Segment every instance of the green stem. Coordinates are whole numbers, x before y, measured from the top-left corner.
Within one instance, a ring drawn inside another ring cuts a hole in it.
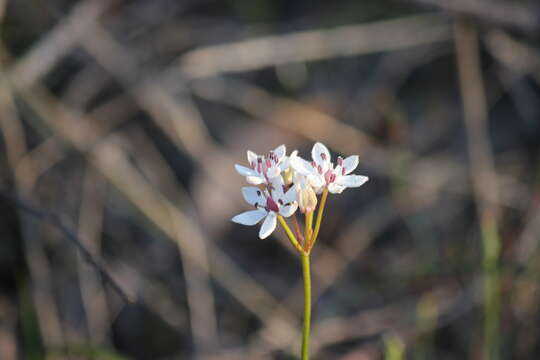
[[[287,224],[284,218],[280,215],[278,215],[278,220],[284,229],[291,243],[299,252],[304,253],[304,251],[302,247],[298,242],[295,236]]]
[[[303,360],[309,360],[309,344],[310,332],[311,310],[311,288],[310,265],[310,261],[309,254],[305,253],[301,253],[303,273],[304,285],[304,318],[302,343],[301,358]]]
[[[495,360],[500,358],[499,352],[500,342],[499,334],[500,330],[500,288],[498,262],[500,254],[500,241],[494,216],[486,212],[481,220],[483,248],[484,256],[483,260],[484,284],[484,359]]]
[[[328,195],[328,188],[325,188],[322,195],[321,200],[318,211],[317,216],[315,227],[315,229],[311,238],[310,241],[308,252],[309,252],[311,248],[315,245],[319,231],[324,211],[324,210]]]

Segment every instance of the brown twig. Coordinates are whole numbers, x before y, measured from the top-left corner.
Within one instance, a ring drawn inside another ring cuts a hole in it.
[[[537,35],[540,31],[540,8],[524,5],[519,5],[515,2],[506,2],[495,0],[404,0],[424,7],[435,8],[451,13],[474,18],[474,19],[520,31],[532,35]]]
[[[481,233],[483,250],[484,294],[484,358],[494,360],[499,358],[500,289],[498,267],[501,246],[498,228],[499,209],[496,204],[499,193],[497,178],[495,177],[494,160],[489,137],[488,126],[488,112],[484,85],[482,73],[478,35],[476,30],[472,25],[465,22],[457,22],[455,27],[456,51],[460,87],[463,104],[463,112],[471,170],[471,177]]]
[[[355,56],[386,51],[397,50],[448,41],[451,35],[449,25],[437,15],[421,15],[381,21],[366,24],[350,25],[328,29],[321,29],[302,31],[280,35],[268,36],[235,42],[198,48],[187,53],[181,57],[178,63],[178,69],[185,78],[191,79],[221,75],[225,73],[245,72],[268,67],[292,63],[318,60],[346,56]]]

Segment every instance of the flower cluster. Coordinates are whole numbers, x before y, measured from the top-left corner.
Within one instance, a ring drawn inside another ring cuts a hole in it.
[[[281,145],[266,155],[259,155],[247,150],[248,167],[236,164],[235,167],[239,174],[245,177],[247,182],[253,186],[242,188],[242,194],[247,203],[256,208],[232,217],[233,222],[245,225],[255,225],[264,219],[258,236],[263,239],[269,236],[276,228],[277,220],[292,216],[298,208],[308,218],[316,208],[318,202],[317,195],[321,194],[325,197],[329,193],[340,193],[348,187],[359,187],[369,179],[365,176],[350,174],[357,167],[359,160],[357,154],[346,158],[338,157],[335,164],[331,160],[330,154],[326,146],[318,142],[312,148],[312,161],[310,162],[300,157],[295,150],[287,157],[285,145]]]

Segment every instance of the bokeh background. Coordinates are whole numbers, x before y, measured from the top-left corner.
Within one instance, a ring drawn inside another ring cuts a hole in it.
[[[342,1],[208,0],[1,0],[0,15],[0,359],[298,359],[303,298],[300,261],[281,231],[261,242],[257,228],[234,225],[229,218],[248,208],[239,191],[245,180],[234,171],[234,163],[246,163],[247,148],[262,154],[282,143],[308,157],[314,141],[325,142],[334,154],[360,154],[358,173],[371,177],[367,185],[330,197],[319,240],[313,255],[312,359],[537,359],[540,352],[539,282],[540,184],[540,12],[537,1],[487,0]]]

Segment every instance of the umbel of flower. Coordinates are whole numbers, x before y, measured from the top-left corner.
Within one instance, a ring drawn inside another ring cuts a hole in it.
[[[318,202],[316,194],[321,194],[325,188],[331,193],[340,193],[348,187],[359,187],[369,179],[365,176],[350,174],[357,167],[359,160],[357,155],[350,156],[344,159],[338,156],[335,166],[331,160],[330,153],[323,143],[316,142],[311,151],[313,160],[309,162],[298,156],[296,150],[292,152],[290,156],[286,156],[286,145],[280,145],[266,155],[260,155],[248,150],[247,155],[249,167],[236,164],[235,167],[239,174],[246,177],[247,182],[258,187],[246,187],[242,189],[245,200],[257,209],[235,216],[231,221],[246,225],[255,225],[265,218],[258,237],[267,238],[275,229],[277,216],[289,217],[299,208],[302,213],[310,213],[315,211]]]
[[[359,175],[348,175],[357,168],[359,160],[358,155],[353,155],[346,158],[338,157],[336,165],[331,161],[330,154],[326,146],[318,142],[312,147],[312,161],[309,162],[297,156],[290,162],[295,171],[305,176],[315,189],[317,193],[321,193],[326,186],[330,193],[340,193],[347,188],[358,187],[364,184],[368,179],[368,177]]]
[[[247,203],[254,206],[256,209],[239,214],[232,218],[232,221],[244,225],[254,225],[260,222],[264,218],[262,225],[259,232],[259,237],[263,239],[269,236],[275,230],[277,222],[277,216],[289,217],[297,210],[296,191],[293,186],[286,192],[284,192],[284,184],[281,175],[273,178],[270,186],[271,190],[254,187],[243,187],[242,192],[243,196]]]
[[[271,151],[266,155],[259,155],[251,151],[247,150],[247,156],[249,164],[249,168],[241,165],[236,164],[235,167],[239,174],[246,177],[247,182],[254,185],[265,184],[269,184],[275,178],[280,176],[282,171],[289,167],[288,159],[286,156],[286,149],[285,145],[281,145]]]

